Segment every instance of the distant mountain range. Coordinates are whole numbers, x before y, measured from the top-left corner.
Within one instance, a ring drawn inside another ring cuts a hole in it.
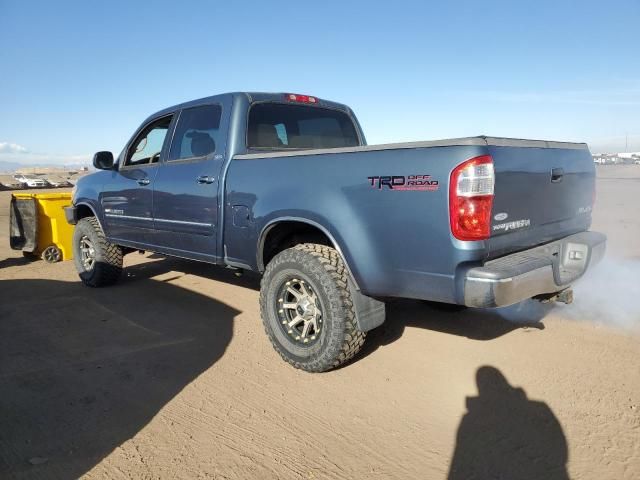
[[[0,172],[10,172],[14,171],[19,168],[23,167],[24,165],[20,163],[7,161],[0,161]]]

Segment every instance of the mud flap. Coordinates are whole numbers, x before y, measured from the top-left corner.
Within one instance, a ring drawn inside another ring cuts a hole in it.
[[[383,324],[386,318],[385,303],[365,295],[355,288],[353,281],[349,277],[348,284],[354,307],[358,328],[363,332],[369,331]]]
[[[10,247],[15,250],[21,250],[28,253],[33,253],[37,248],[38,223],[37,220],[37,205],[36,200],[32,198],[24,199],[18,199],[12,196],[10,207]]]

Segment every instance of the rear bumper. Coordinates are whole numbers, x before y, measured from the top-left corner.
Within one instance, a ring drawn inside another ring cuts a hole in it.
[[[606,247],[606,236],[597,232],[582,232],[532,249],[505,256],[488,262],[481,267],[476,267],[467,271],[464,278],[464,305],[471,307],[498,307],[510,305],[538,295],[554,293],[567,288],[585,273],[587,269],[599,262],[604,255]]]

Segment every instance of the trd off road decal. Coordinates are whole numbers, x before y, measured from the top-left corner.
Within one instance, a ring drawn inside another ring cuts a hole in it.
[[[434,191],[438,190],[439,186],[438,180],[433,180],[430,175],[410,175],[406,176],[371,176],[367,177],[371,187],[380,190],[384,187],[392,190],[407,191]]]

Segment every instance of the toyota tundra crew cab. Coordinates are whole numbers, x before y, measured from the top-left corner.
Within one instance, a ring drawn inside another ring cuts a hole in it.
[[[79,180],[66,216],[74,225],[74,260],[82,282],[94,288],[113,284],[121,274],[124,254],[141,249],[262,274],[260,308],[266,333],[280,356],[297,368],[315,372],[328,370],[350,360],[362,346],[367,332],[385,321],[385,298],[402,297],[475,307],[500,307],[533,298],[571,301],[570,286],[604,255],[606,236],[589,230],[595,193],[595,170],[586,144],[484,137],[367,146],[356,117],[348,106],[302,94],[230,93],[184,103],[157,112],[143,122],[116,160],[110,152],[96,152],[93,161],[98,171]]]

